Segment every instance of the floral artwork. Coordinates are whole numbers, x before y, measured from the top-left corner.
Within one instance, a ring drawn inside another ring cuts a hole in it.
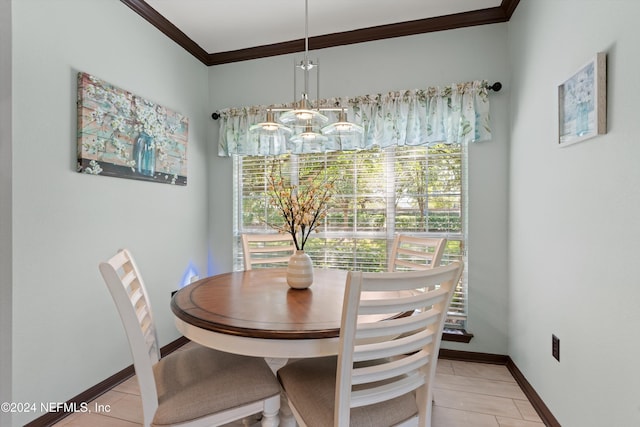
[[[334,189],[334,182],[322,177],[318,174],[314,176],[308,176],[298,185],[287,183],[281,171],[279,162],[275,162],[271,169],[271,173],[267,177],[270,201],[279,213],[283,221],[281,224],[268,224],[273,228],[283,233],[289,233],[292,237],[297,250],[303,250],[309,236],[322,222],[326,215],[329,201]]]
[[[78,74],[78,171],[87,174],[112,176],[186,186],[187,180],[187,163],[188,119],[180,114],[110,84],[87,73],[82,72]]]
[[[600,53],[560,86],[558,90],[559,104],[559,143],[566,145],[584,140],[606,132],[606,91],[605,68],[605,54]]]

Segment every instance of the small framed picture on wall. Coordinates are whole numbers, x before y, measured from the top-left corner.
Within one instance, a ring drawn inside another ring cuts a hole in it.
[[[586,140],[595,136],[606,133],[607,119],[606,98],[606,53],[600,51],[591,60],[565,81],[558,86],[558,98],[559,132],[558,144],[562,147]]]

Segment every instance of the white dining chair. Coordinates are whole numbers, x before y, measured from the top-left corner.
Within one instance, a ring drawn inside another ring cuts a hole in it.
[[[295,252],[295,245],[290,234],[243,234],[242,237],[245,270],[251,270],[254,266],[271,267],[286,266],[286,264]]]
[[[278,377],[286,393],[290,407],[299,425],[325,427],[414,425],[431,426],[432,388],[445,315],[462,271],[462,262],[454,263],[423,271],[370,273],[350,272],[347,278],[343,306],[338,356],[315,359],[303,359],[289,364],[278,370]],[[403,291],[396,297],[366,297],[382,291]],[[383,315],[386,320],[367,320],[361,315]],[[413,315],[397,315],[415,312]]]
[[[388,265],[388,272],[397,271],[422,270],[432,268],[440,265],[445,248],[447,240],[446,238],[435,238],[419,237],[402,234],[398,234],[395,238],[393,244]]]
[[[142,400],[144,426],[165,426],[169,425],[192,426],[204,426],[219,425],[245,418],[263,411],[262,426],[277,426],[281,389],[272,372],[263,359],[230,354],[197,345],[181,349],[161,359],[155,325],[146,289],[135,262],[127,249],[120,251],[108,261],[100,263],[99,269],[117,307],[129,341]]]

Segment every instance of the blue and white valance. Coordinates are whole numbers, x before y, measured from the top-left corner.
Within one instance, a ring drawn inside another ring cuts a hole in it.
[[[484,141],[491,139],[490,113],[487,80],[455,84],[444,87],[432,87],[425,89],[398,91],[382,94],[326,99],[320,102],[322,108],[347,107],[348,120],[364,127],[364,135],[357,138],[332,138],[322,145],[297,146],[286,140],[267,136],[249,135],[250,126],[265,121],[268,108],[286,108],[287,105],[258,106],[231,108],[220,111],[219,156],[244,155],[271,155],[325,151],[366,149],[408,145],[417,146],[438,143],[463,143]],[[338,120],[338,112],[322,112],[333,122]],[[275,112],[276,121],[279,115]]]

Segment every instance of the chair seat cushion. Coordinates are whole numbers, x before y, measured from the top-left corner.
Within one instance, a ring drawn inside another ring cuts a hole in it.
[[[323,357],[325,358],[303,359],[292,363],[285,366],[278,371],[278,377],[287,395],[288,400],[299,413],[309,427],[324,427],[333,425],[337,362],[337,357]],[[418,410],[414,393],[409,393],[381,403],[350,409],[350,427],[392,426],[416,416]]]
[[[177,351],[162,359],[153,367],[157,386],[159,405],[153,420],[153,425],[168,425],[192,420],[211,414],[261,400],[279,394],[281,389],[273,373],[263,359],[243,356],[222,352],[200,346],[194,346],[187,349]]]

